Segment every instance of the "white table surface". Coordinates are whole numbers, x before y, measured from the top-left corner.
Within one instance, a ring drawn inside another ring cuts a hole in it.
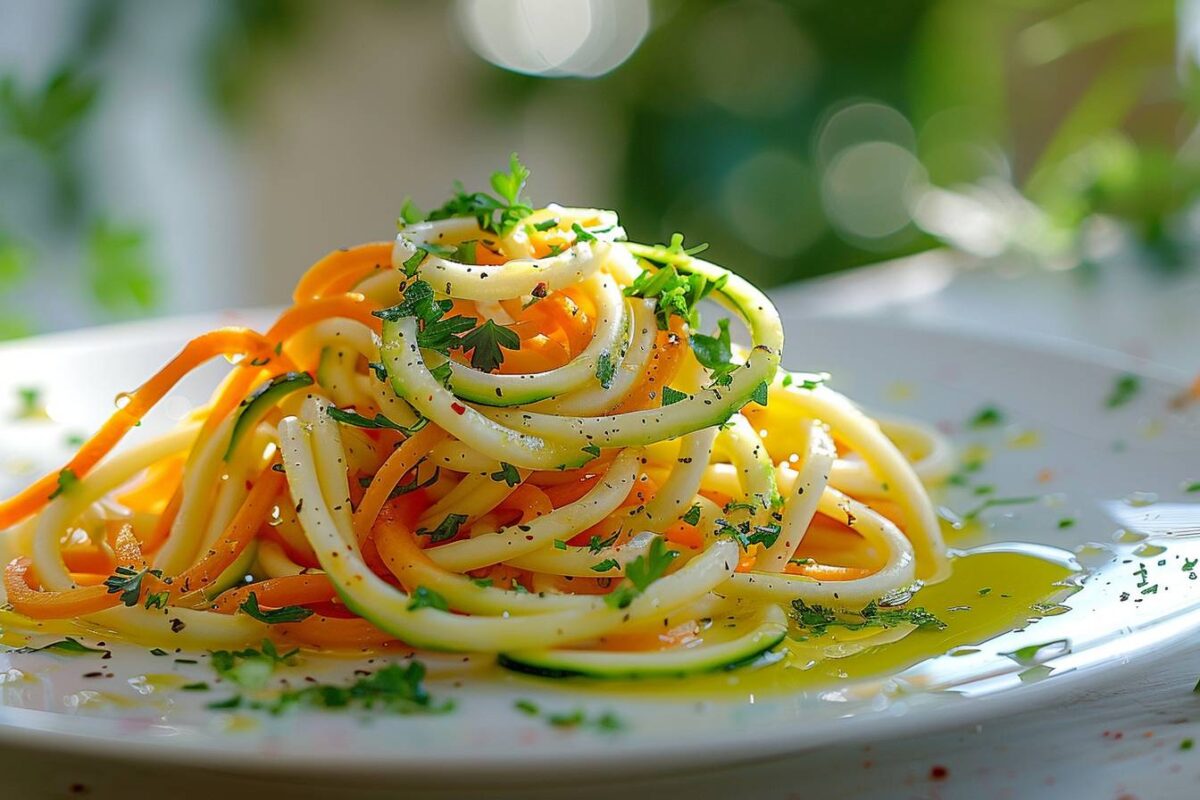
[[[974,728],[955,730],[852,751],[818,752],[781,770],[780,786],[795,785],[795,797],[883,797],[998,800],[1009,798],[1112,798],[1121,800],[1200,797],[1200,695],[1191,692],[1200,677],[1200,645],[1185,645],[1143,674],[1127,676],[1102,689],[1064,698],[1055,705]],[[1014,271],[971,263],[943,253],[932,253],[797,286],[774,294],[780,305],[799,312],[907,319],[923,325],[963,328],[1022,339],[1054,339],[1113,350],[1180,370],[1180,376],[1200,374],[1200,268],[1175,277],[1162,276],[1129,256],[1101,266],[1090,280],[1072,272]],[[1180,749],[1188,738],[1197,742],[1193,749]]]

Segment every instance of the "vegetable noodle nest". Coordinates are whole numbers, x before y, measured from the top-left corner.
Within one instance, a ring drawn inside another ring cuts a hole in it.
[[[897,606],[949,568],[946,550],[925,484],[945,476],[953,464],[948,445],[934,429],[906,421],[873,419],[827,385],[829,376],[782,371],[783,330],[778,311],[764,294],[730,270],[704,260],[677,235],[668,246],[632,243],[610,210],[529,205],[522,195],[528,172],[513,155],[509,170],[492,176],[492,193],[462,191],[427,215],[406,201],[396,240],[334,251],[316,263],[297,283],[291,304],[265,332],[230,326],[198,335],[143,385],[119,399],[117,410],[66,464],[0,504],[0,525],[18,556],[5,566],[3,628],[34,633],[92,633],[176,648],[236,648],[268,639],[315,650],[370,651],[398,647],[495,654],[505,666],[546,675],[673,675],[748,662],[781,642],[796,602],[852,612],[874,603]],[[117,450],[126,435],[191,370],[221,355],[233,365],[209,401],[166,434]],[[703,327],[699,306],[710,303],[730,316]]]

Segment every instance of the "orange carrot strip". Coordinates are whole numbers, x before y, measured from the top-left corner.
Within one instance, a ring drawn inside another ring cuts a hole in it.
[[[375,475],[354,514],[354,528],[360,545],[366,540],[377,517],[392,492],[406,473],[414,467],[446,434],[442,429],[430,423],[406,441],[390,455]]]
[[[680,334],[682,326],[674,317],[671,325],[679,330],[660,331],[649,363],[642,378],[620,403],[607,413],[617,414],[646,409],[660,405],[662,389],[668,384],[678,371],[685,347],[686,338]]]
[[[324,295],[347,291],[374,271],[385,268],[390,268],[393,244],[389,242],[377,242],[336,250],[328,254],[308,269],[298,282],[293,294],[293,301],[298,304]]]
[[[199,336],[190,341],[178,355],[129,396],[129,400],[111,416],[91,438],[87,440],[64,467],[44,476],[11,498],[0,503],[0,529],[9,528],[44,507],[58,487],[59,476],[69,471],[77,477],[83,477],[110,451],[178,381],[201,364],[219,355],[242,355],[246,360],[273,356],[272,347],[266,337],[245,328],[223,328]]]
[[[274,625],[272,632],[294,641],[313,647],[333,649],[349,649],[374,648],[398,642],[392,635],[380,630],[365,619],[357,618],[338,618],[315,614],[299,622]]]
[[[107,587],[100,585],[88,586],[61,591],[41,591],[30,584],[32,561],[26,557],[13,559],[5,568],[3,581],[9,603],[17,613],[36,619],[58,619],[84,616],[114,607],[120,603],[120,593],[109,592]],[[144,565],[141,552],[131,526],[125,525],[117,536],[117,563],[123,566],[134,567]]]
[[[336,592],[328,576],[323,573],[307,573],[267,579],[222,593],[213,604],[212,608],[221,613],[234,613],[248,598],[251,593],[255,594],[257,602],[261,607],[274,608],[292,605],[302,605],[329,601],[336,596]]]
[[[512,509],[521,511],[521,523],[526,523],[533,519],[550,513],[554,508],[549,498],[545,492],[535,486],[526,483],[520,486],[499,504],[497,508],[508,510]]]
[[[150,576],[154,584],[148,591],[168,590],[172,598],[200,590],[212,584],[227,568],[233,564],[253,539],[276,504],[285,479],[283,474],[273,469],[277,460],[263,470],[226,530],[207,553],[195,564],[171,579],[171,583]]]

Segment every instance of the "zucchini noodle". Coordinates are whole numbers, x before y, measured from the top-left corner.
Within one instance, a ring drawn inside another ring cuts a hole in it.
[[[747,281],[682,246],[632,244],[612,211],[524,204],[519,173],[511,197],[460,193],[426,220],[407,213],[395,240],[331,252],[299,280],[292,305],[265,334],[226,328],[202,336],[142,387],[68,464],[0,505],[0,524],[16,557],[5,570],[5,630],[96,632],[157,647],[248,647],[266,638],[316,651],[393,646],[495,654],[502,665],[543,675],[662,676],[733,666],[776,646],[787,632],[790,604],[815,602],[845,613],[912,593],[947,574],[949,560],[926,488],[954,470],[954,453],[936,429],[908,420],[872,418],[828,385],[828,376],[783,371],[783,325],[771,301]],[[234,364],[210,402],[168,433],[113,453],[121,437],[193,367],[222,353]],[[699,320],[706,301],[725,314],[715,332]],[[293,625],[313,614],[321,625]],[[663,626],[692,633],[666,637]]]

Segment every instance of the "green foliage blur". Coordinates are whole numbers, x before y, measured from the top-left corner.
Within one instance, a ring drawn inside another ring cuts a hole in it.
[[[479,59],[477,76],[498,115],[512,114],[563,83],[621,122],[619,200],[624,225],[636,239],[666,241],[676,229],[708,240],[714,257],[769,286],[946,245],[985,257],[1020,258],[1057,267],[1096,266],[1095,231],[1109,222],[1140,244],[1151,267],[1169,275],[1196,261],[1186,218],[1200,191],[1195,70],[1177,27],[1182,5],[1162,0],[656,0],[650,33],[627,62],[597,79],[518,75]],[[0,73],[0,184],[35,187],[35,205],[0,197],[0,338],[24,335],[40,327],[16,299],[54,240],[72,243],[77,262],[72,268],[102,319],[151,313],[164,295],[165,267],[154,258],[154,233],[136,220],[115,219],[97,202],[78,160],[90,119],[105,97],[105,51],[113,46],[113,30],[137,11],[128,0],[80,1],[76,37],[50,78],[38,84]],[[320,9],[312,0],[215,0],[216,17],[194,68],[215,113],[235,127],[259,91],[266,58],[301,58],[299,43]]]

